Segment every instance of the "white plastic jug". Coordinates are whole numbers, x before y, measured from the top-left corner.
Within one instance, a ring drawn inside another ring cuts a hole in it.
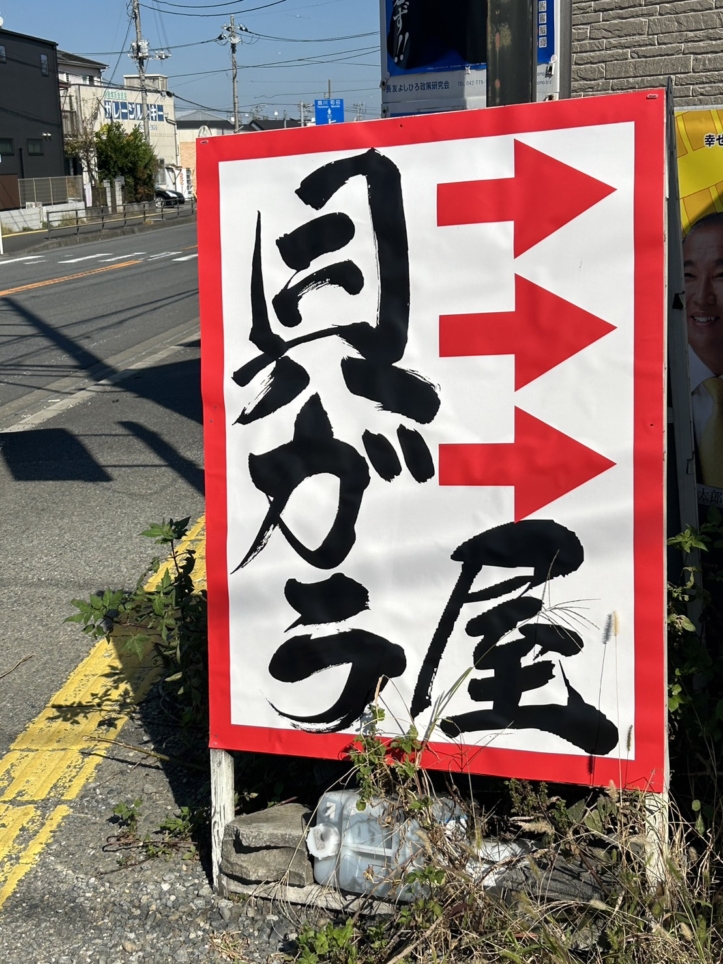
[[[337,887],[353,893],[370,893],[379,898],[391,896],[399,900],[412,900],[419,892],[419,888],[403,884],[404,876],[421,865],[428,846],[424,832],[416,820],[400,821],[393,808],[384,802],[370,802],[362,812],[357,809],[358,791],[338,790],[325,793],[319,803],[315,823],[308,832],[307,846],[314,859],[314,876],[317,883]],[[454,822],[463,831],[464,817],[452,801],[446,799],[435,802],[433,809],[436,819],[446,823]]]

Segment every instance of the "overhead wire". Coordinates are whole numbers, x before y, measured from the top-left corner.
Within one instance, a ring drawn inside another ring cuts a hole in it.
[[[203,44],[220,43],[222,36],[185,44],[170,45],[163,21],[163,13],[178,16],[209,17],[221,16],[221,13],[208,13],[213,8],[220,8],[230,14],[229,7],[244,0],[228,0],[224,3],[204,4],[189,4],[177,3],[172,0],[151,0],[140,5],[153,12],[159,36],[169,51],[185,49]],[[376,45],[316,54],[311,56],[253,64],[239,64],[239,70],[270,69],[278,67],[296,67],[337,63],[362,67],[378,67],[377,63],[356,62],[352,58],[377,50]],[[331,37],[311,38],[276,36],[250,30],[243,33],[246,44],[254,44],[261,40],[283,43],[335,43],[375,36],[375,31]],[[194,72],[168,76],[171,82],[176,78],[213,75],[228,76],[228,67],[215,70]],[[279,5],[286,0],[273,0],[258,6],[240,9],[235,12],[241,15]],[[108,86],[113,86],[112,79],[118,68],[121,56],[128,51],[124,49],[119,51],[91,52],[100,56],[118,56]],[[178,95],[173,95],[184,103],[207,110],[219,110]],[[356,92],[373,91],[377,87],[347,89],[343,92]],[[327,0],[304,8],[328,5],[338,0]],[[123,44],[124,48],[132,25],[129,20]],[[287,80],[288,84],[293,85],[302,82]],[[203,13],[194,12],[202,9]]]
[[[175,50],[193,47],[197,47],[202,44],[217,43],[219,37],[215,37],[210,39],[197,41],[191,43],[171,45],[168,49]],[[78,53],[78,56],[114,56],[120,54],[127,53],[127,50],[115,51],[95,51]]]
[[[120,63],[121,58],[125,50],[119,51],[119,53],[112,71],[110,75],[111,80],[115,75]],[[131,27],[131,20],[129,19],[127,24],[125,36],[122,45],[124,49],[127,42]]]
[[[252,12],[269,8],[286,2],[286,0],[271,0],[271,2],[255,7],[239,10],[228,10],[231,5],[231,2],[224,5],[229,15],[245,15]],[[168,15],[186,17],[197,17],[206,18],[210,17],[219,18],[219,13],[183,13],[172,10],[163,10]],[[139,4],[146,9],[153,9],[148,4],[143,3]]]
[[[248,32],[259,38],[264,39],[292,43],[313,43],[336,42],[354,39],[359,39],[372,36],[377,36],[377,32],[375,31],[337,37],[315,38],[295,38],[281,37],[263,34],[258,32],[249,30]]]
[[[169,48],[169,41],[164,22],[162,13],[158,6],[157,0],[152,0],[154,12],[154,17],[156,24],[156,28],[161,42],[165,48]]]
[[[172,2],[169,0],[156,0],[154,1],[164,6],[168,6],[186,9],[203,9],[222,8],[225,10],[231,5],[230,2],[209,4],[205,3],[201,4],[184,4]],[[231,2],[243,2],[243,0],[231,0]]]

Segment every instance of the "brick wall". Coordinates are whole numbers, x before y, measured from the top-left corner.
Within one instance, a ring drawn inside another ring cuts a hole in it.
[[[573,0],[573,47],[572,88],[573,96],[664,86],[669,75],[674,77],[676,106],[723,104],[723,0]]]

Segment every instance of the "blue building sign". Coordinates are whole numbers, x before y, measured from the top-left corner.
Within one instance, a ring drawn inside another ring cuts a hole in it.
[[[314,101],[315,113],[315,122],[317,126],[344,122],[344,99],[318,99]]]
[[[486,106],[487,13],[489,0],[379,0],[381,17],[382,75],[382,116],[393,116],[440,111],[481,108]],[[556,99],[560,92],[559,33],[560,0],[533,0],[535,21],[537,73],[537,101]]]
[[[104,105],[105,120],[114,121],[143,121],[142,103],[111,100],[105,100]],[[148,117],[150,122],[162,122],[165,118],[164,105],[148,104]]]

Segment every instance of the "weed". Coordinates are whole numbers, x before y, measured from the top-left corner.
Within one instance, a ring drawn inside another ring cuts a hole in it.
[[[358,957],[355,945],[356,933],[354,922],[350,919],[340,926],[330,923],[317,930],[311,927],[305,927],[298,936],[299,955],[298,960],[301,964],[318,964],[322,962],[326,964],[356,964]]]
[[[150,859],[161,857],[170,857],[180,852],[184,860],[194,859],[196,855],[195,841],[200,831],[208,822],[208,808],[203,807],[193,808],[183,806],[177,815],[166,818],[157,830],[150,834],[146,834],[141,838],[138,832],[142,806],[141,798],[129,803],[121,802],[114,807],[113,814],[121,829],[119,834],[109,837],[105,848],[106,852],[117,852],[120,866],[132,866]]]
[[[163,683],[165,710],[191,735],[206,735],[208,722],[207,607],[205,590],[197,591],[194,582],[195,552],[191,548],[179,553],[177,544],[186,535],[190,518],[153,524],[141,534],[170,550],[170,566],[153,590],[145,590],[146,573],[132,591],[112,590],[90,596],[88,600],[74,599],[72,603],[78,611],[65,621],[81,623],[84,632],[97,639],[112,633],[126,650],[140,655],[153,645],[167,670]],[[157,574],[162,563],[156,557],[148,570]]]
[[[141,813],[142,800],[139,798],[129,803],[125,802],[120,802],[114,807],[113,812],[117,822],[126,836],[133,837],[137,834],[138,823]]]

